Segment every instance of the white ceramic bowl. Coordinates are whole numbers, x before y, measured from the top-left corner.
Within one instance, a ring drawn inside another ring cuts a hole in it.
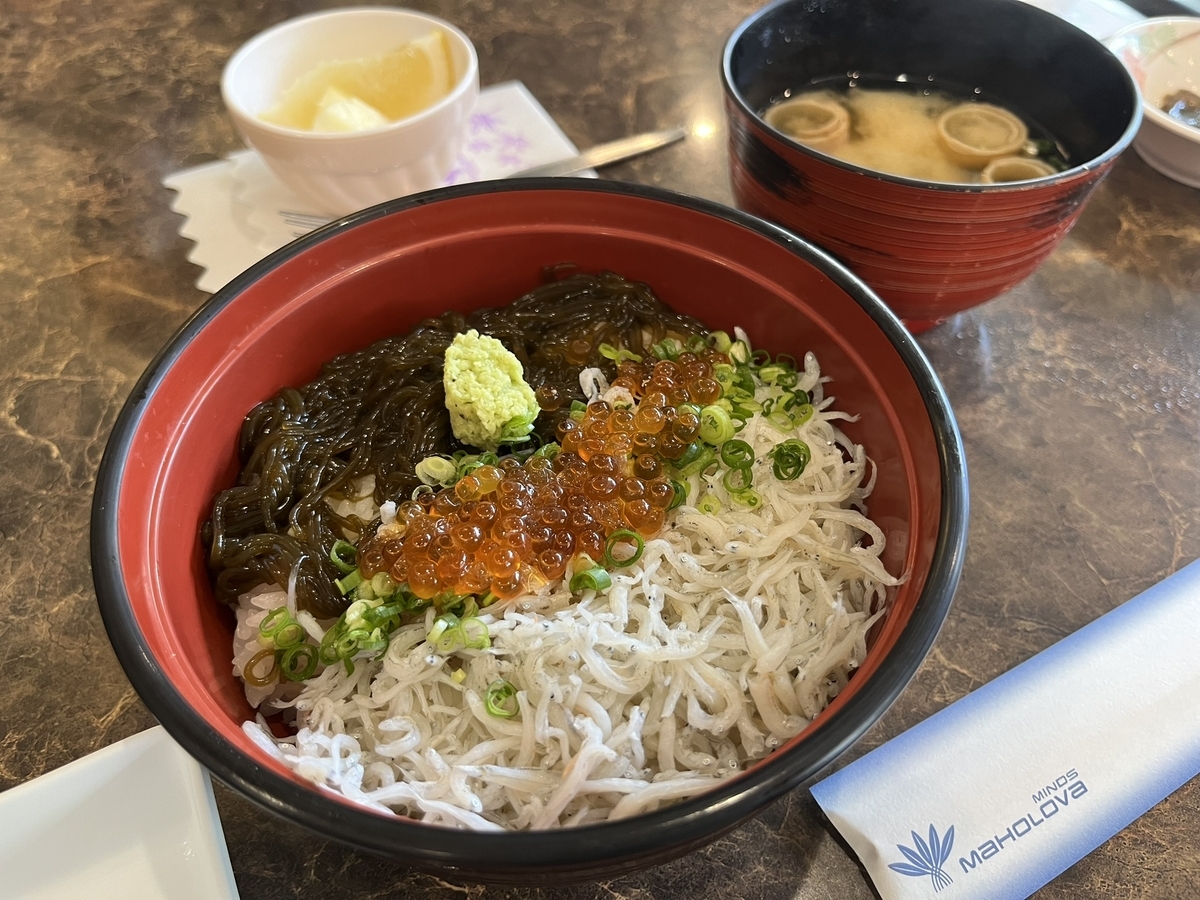
[[[1165,97],[1183,88],[1200,96],[1200,17],[1164,17],[1148,19],[1129,26],[1116,33],[1108,42],[1108,46],[1123,62],[1137,83],[1142,94],[1144,116],[1142,125],[1134,142],[1135,151],[1151,166],[1166,176],[1192,187],[1200,188],[1200,129],[1188,126],[1166,114],[1160,106]]]
[[[472,43],[459,29],[431,15],[393,8],[344,8],[290,19],[260,34],[239,49],[227,63],[221,81],[222,98],[241,135],[290,189],[331,215],[341,215],[400,196],[440,186],[452,168],[465,137],[468,120],[479,93],[478,60]],[[448,96],[418,114],[375,129],[351,133],[317,133],[270,124],[259,119],[298,78],[324,61],[368,57],[382,54],[440,28],[449,39],[457,81]]]

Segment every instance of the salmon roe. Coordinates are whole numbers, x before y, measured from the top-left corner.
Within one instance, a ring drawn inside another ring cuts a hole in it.
[[[399,505],[394,522],[382,528],[359,549],[360,568],[365,579],[384,571],[422,600],[442,594],[492,594],[505,601],[563,577],[570,560],[583,553],[600,563],[612,533],[628,529],[647,539],[661,531],[676,494],[667,473],[672,461],[680,459],[697,433],[700,419],[688,406],[709,404],[720,396],[720,386],[712,379],[712,366],[729,358],[711,348],[699,356],[684,352],[677,361],[621,362],[615,384],[641,400],[633,409],[613,408],[603,400],[589,404],[581,417],[564,419],[556,429],[561,451],[556,457],[505,458],[499,465],[482,465],[449,487]],[[553,408],[561,399],[544,390],[538,398],[543,409]]]

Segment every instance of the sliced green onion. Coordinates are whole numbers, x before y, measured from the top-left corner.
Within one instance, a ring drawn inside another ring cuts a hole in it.
[[[530,415],[517,416],[511,419],[502,426],[499,441],[506,444],[522,443],[530,440],[530,433],[533,429],[533,423],[537,415],[537,411]]]
[[[714,331],[708,335],[709,343],[720,352],[727,353],[732,345],[732,340],[726,332],[722,331]]]
[[[697,507],[700,512],[711,515],[714,515],[720,512],[722,505],[717,497],[709,493],[699,500]]]
[[[804,424],[810,420],[815,413],[815,408],[809,403],[801,403],[791,415],[796,427]]]
[[[677,340],[667,338],[653,345],[652,350],[653,354],[660,360],[673,360],[677,359],[681,351],[681,346]]]
[[[722,482],[727,491],[732,495],[750,489],[753,481],[752,471],[748,466],[728,469],[724,474]]]
[[[450,612],[457,612],[461,607],[465,598],[451,591],[445,591],[433,596],[429,601],[434,607],[443,613]]]
[[[797,373],[792,358],[785,355],[780,355],[760,368],[757,376],[764,382],[786,388],[794,385]],[[787,384],[790,380],[791,385]]]
[[[686,478],[704,471],[716,461],[716,454],[711,448],[703,447],[695,458],[686,465],[680,466],[683,461],[682,458],[676,465],[681,476]]]
[[[720,385],[723,391],[727,391],[735,385],[736,379],[736,370],[734,366],[722,363],[719,363],[713,366],[713,377]]]
[[[726,410],[715,404],[704,407],[701,413],[700,436],[706,442],[715,445],[720,445],[734,436],[735,430],[731,416]]]
[[[482,650],[490,647],[490,637],[487,623],[477,617],[473,616],[463,619],[460,625],[460,632],[465,648]]]
[[[443,456],[432,455],[423,459],[417,463],[414,469],[414,473],[424,484],[433,486],[451,484],[457,479],[458,466],[450,459]]]
[[[732,343],[727,353],[734,362],[744,364],[749,362],[751,353],[750,348],[744,341],[739,340]]]
[[[754,449],[745,441],[738,439],[733,439],[725,442],[721,447],[720,453],[722,462],[730,468],[745,468],[751,466],[755,459]]]
[[[776,409],[766,415],[767,422],[779,431],[783,433],[788,433],[795,430],[796,425],[794,419],[788,412],[780,409]]]
[[[618,348],[610,344],[605,343],[601,343],[598,349],[601,356],[619,363],[626,361],[642,362],[643,358],[642,356],[624,348]]]
[[[318,650],[310,644],[302,643],[288,648],[282,652],[278,660],[279,669],[283,677],[294,682],[303,682],[312,676],[316,669],[318,661]]]
[[[802,474],[811,459],[811,451],[807,444],[797,439],[790,439],[777,445],[770,451],[769,456],[772,460],[775,477],[782,481],[794,480]]]
[[[668,511],[676,509],[686,501],[688,493],[688,486],[678,480],[672,480],[671,483],[676,493],[668,507]]]
[[[391,623],[393,628],[399,624],[398,620],[406,608],[404,602],[397,602],[383,605],[379,607],[367,610],[363,614],[363,618],[370,626],[381,626],[393,619],[398,621]]]
[[[786,374],[788,370],[783,366],[776,364],[769,364],[763,366],[758,373],[759,379],[766,384],[774,385],[778,383],[778,379]]]
[[[327,666],[335,664],[340,658],[338,655],[335,643],[337,636],[337,627],[335,626],[327,631],[318,649],[318,656],[320,663]]]
[[[698,459],[705,449],[702,443],[693,441],[686,449],[683,455],[674,461],[674,466],[678,469],[683,469],[689,466],[693,462]]]
[[[634,531],[627,529],[618,529],[609,536],[605,545],[605,565],[614,568],[623,568],[635,564],[642,556],[645,544],[644,539]],[[613,550],[620,545],[632,545],[636,548],[630,557],[618,559],[613,554]]]
[[[280,650],[286,650],[300,644],[304,639],[306,634],[302,626],[293,620],[292,619],[274,634],[273,639],[276,648]]]
[[[698,354],[707,348],[708,342],[706,338],[699,335],[693,335],[687,339],[686,345],[686,349],[693,353]]]
[[[478,454],[467,454],[463,451],[459,451],[453,456],[457,467],[455,478],[455,482],[485,465],[498,465],[499,459],[496,454],[489,452]]]
[[[384,572],[378,572],[370,581],[371,589],[376,597],[388,597],[394,593],[397,587],[396,583],[388,573]]]
[[[455,453],[453,458],[456,465],[456,469],[454,481],[456,482],[467,475],[472,473],[483,465],[479,460],[478,456],[466,454],[463,450]]]
[[[265,688],[274,682],[278,674],[275,651],[274,649],[264,649],[254,655],[243,668],[242,677],[244,681],[256,687]],[[259,664],[266,659],[271,659],[271,666],[265,674],[259,675],[256,670]]]
[[[380,628],[375,628],[364,637],[359,638],[357,644],[357,652],[368,652],[381,651],[386,649],[388,643],[387,639]]]
[[[485,695],[485,708],[490,715],[502,718],[514,718],[520,710],[517,698],[517,690],[511,683],[504,679],[497,679],[488,686]]]
[[[490,590],[479,599],[479,605],[484,608],[488,607],[499,600],[498,596]]]
[[[749,399],[743,399],[739,398],[731,402],[730,416],[734,419],[738,419],[747,420],[756,414],[762,412],[762,405],[756,401]]]
[[[431,643],[438,641],[445,632],[459,628],[460,621],[458,617],[451,613],[445,613],[435,619],[427,635],[427,640]]]
[[[762,496],[752,489],[747,489],[730,494],[734,502],[751,509],[759,508],[764,502]]]
[[[369,638],[369,632],[363,629],[354,629],[335,639],[334,646],[340,659],[346,662],[358,653],[360,641]]]
[[[446,630],[433,643],[435,648],[439,653],[446,654],[452,653],[464,647],[465,643],[461,627],[457,627]]]
[[[331,561],[344,575],[352,572],[356,567],[357,548],[348,541],[340,539],[334,542],[329,555]]]
[[[571,419],[578,421],[582,420],[586,412],[587,405],[581,401],[577,400],[573,400],[571,405],[569,414]]]
[[[574,594],[589,590],[600,592],[604,591],[611,587],[612,582],[609,574],[603,567],[595,566],[574,574],[569,584],[569,588]]]
[[[760,369],[768,365],[771,359],[770,354],[764,349],[753,350],[747,362],[752,368]]]
[[[355,569],[344,577],[335,581],[340,593],[344,596],[359,585],[363,580],[360,569]]]
[[[287,607],[279,607],[270,611],[260,622],[259,629],[260,636],[272,641],[292,620]]]

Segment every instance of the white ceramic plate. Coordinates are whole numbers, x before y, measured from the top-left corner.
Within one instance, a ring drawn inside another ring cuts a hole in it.
[[[1143,96],[1143,122],[1134,143],[1135,150],[1148,164],[1166,176],[1191,187],[1200,188],[1200,130],[1177,121],[1158,107],[1166,96],[1181,88],[1200,94],[1200,17],[1163,17],[1149,19],[1119,31],[1108,43],[1109,48],[1120,58],[1138,84]]]
[[[1118,0],[1026,0],[1029,4],[1050,12],[1067,21],[1099,40],[1105,40],[1124,27],[1141,20],[1144,16]]]
[[[208,775],[157,726],[0,794],[0,894],[7,900],[163,900],[235,900],[238,896]]]

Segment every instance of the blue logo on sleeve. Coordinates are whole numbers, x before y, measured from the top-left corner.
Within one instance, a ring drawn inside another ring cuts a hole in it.
[[[941,839],[932,823],[929,828],[928,842],[915,832],[911,832],[914,849],[898,843],[897,848],[909,862],[889,863],[889,868],[903,875],[915,877],[929,876],[936,893],[952,884],[952,880],[943,868],[943,864],[948,860],[953,846],[955,828],[951,825]]]

